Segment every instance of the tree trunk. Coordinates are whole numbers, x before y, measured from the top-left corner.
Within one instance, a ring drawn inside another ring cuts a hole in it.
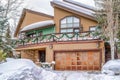
[[[115,59],[115,42],[113,36],[111,34],[110,41],[111,53],[111,58],[112,60]]]

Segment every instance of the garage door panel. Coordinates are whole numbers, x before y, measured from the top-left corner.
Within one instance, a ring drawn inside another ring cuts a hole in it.
[[[77,64],[78,66],[81,65],[81,61],[78,61]]]
[[[77,52],[59,52],[55,53],[55,59],[56,63],[55,68],[57,70],[99,70],[100,68],[100,61],[101,57],[100,56],[100,52],[98,51],[86,51],[82,52],[81,51]]]
[[[71,66],[66,66],[66,70],[71,70]]]
[[[93,65],[89,65],[88,68],[88,70],[94,70]]]

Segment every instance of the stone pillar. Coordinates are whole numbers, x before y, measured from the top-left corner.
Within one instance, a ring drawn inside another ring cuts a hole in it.
[[[46,62],[52,62],[53,60],[53,56],[54,58],[53,53],[53,48],[50,48],[49,45],[46,49]]]

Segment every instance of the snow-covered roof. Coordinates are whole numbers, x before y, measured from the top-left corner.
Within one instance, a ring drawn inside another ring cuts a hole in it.
[[[56,6],[66,10],[68,11],[75,12],[73,13],[77,12],[76,13],[81,15],[82,16],[92,19],[94,18],[94,15],[93,15],[95,12],[93,10],[83,7],[85,5],[80,6],[73,4],[70,3],[65,1],[54,0],[51,2],[53,6]],[[79,5],[80,5],[80,4],[79,3]],[[62,8],[62,7],[63,7],[64,8]]]
[[[81,7],[95,11],[95,7],[81,3],[73,0],[63,0],[69,3],[74,4]]]
[[[54,25],[54,21],[52,20],[45,20],[47,21],[42,21],[31,24],[26,26],[19,31],[22,32],[35,29],[40,28],[46,27],[47,26]]]

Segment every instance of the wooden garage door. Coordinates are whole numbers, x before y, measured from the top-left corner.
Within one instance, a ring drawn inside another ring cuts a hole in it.
[[[101,58],[100,55],[100,51],[84,51],[80,52],[81,51],[77,52],[56,52],[55,55],[55,63],[56,61],[55,69],[58,70],[100,70],[100,64],[101,60],[100,62]]]

